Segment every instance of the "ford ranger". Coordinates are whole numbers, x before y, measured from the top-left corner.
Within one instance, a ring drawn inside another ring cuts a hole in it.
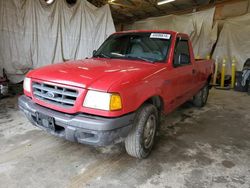
[[[31,71],[27,74],[24,80],[24,95],[19,97],[19,107],[24,113],[32,124],[52,134],[75,142],[97,146],[102,146],[124,141],[126,150],[129,155],[139,158],[146,158],[150,153],[154,143],[156,133],[159,129],[160,115],[163,113],[167,114],[182,104],[192,99],[195,106],[201,107],[206,104],[209,92],[209,83],[214,70],[214,60],[195,60],[193,50],[188,35],[172,31],[153,31],[138,31],[120,32],[112,34],[98,49],[93,52],[93,57],[82,60],[77,60],[45,66]]]

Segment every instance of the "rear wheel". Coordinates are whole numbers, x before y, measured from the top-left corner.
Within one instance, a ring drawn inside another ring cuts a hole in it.
[[[127,153],[132,156],[140,159],[145,158],[149,155],[152,149],[154,143],[157,127],[159,121],[158,116],[158,111],[156,107],[154,105],[150,104],[145,104],[139,109],[135,118],[134,124],[132,129],[131,131],[125,140],[125,145]]]
[[[207,83],[194,97],[193,100],[193,104],[197,107],[201,107],[205,106],[205,105],[207,102],[208,97],[209,93],[209,87]]]

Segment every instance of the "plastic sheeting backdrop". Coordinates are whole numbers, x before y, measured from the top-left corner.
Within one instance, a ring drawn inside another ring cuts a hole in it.
[[[134,29],[162,29],[173,30],[189,34],[193,45],[194,51],[196,57],[205,58],[210,54],[213,46],[217,39],[217,23],[213,28],[213,20],[214,16],[215,8],[207,10],[185,15],[173,15],[151,18],[140,21],[138,21],[131,25],[128,25],[125,29],[129,30]]]
[[[226,19],[225,21],[222,29],[216,46],[213,55],[213,57],[220,65],[223,60],[223,58],[226,58],[226,70],[227,74],[230,74],[231,69],[231,65],[232,59],[236,59],[236,66],[237,70],[242,70],[245,61],[249,58],[250,58],[250,14],[247,14],[242,16],[229,19]]]
[[[0,0],[0,70],[5,69],[8,74],[8,78],[13,82],[18,82],[22,80],[24,75],[28,70],[68,59],[81,59],[91,55],[93,50],[98,48],[101,43],[115,30],[109,6],[107,5],[101,8],[97,8],[91,4],[84,0],[77,0],[76,4],[70,5],[64,0],[55,0],[53,4],[47,5],[44,0]]]
[[[115,31],[109,7],[108,5],[98,9],[86,1],[78,0],[76,4],[72,6],[61,0],[57,0],[51,5],[46,5],[43,0],[0,0],[0,76],[2,67],[6,69],[11,81],[16,82],[23,80],[23,76],[28,70],[56,62],[69,59],[81,59],[91,55],[93,50],[97,48],[105,39],[109,35]],[[204,58],[211,53],[213,45],[217,39],[217,24],[213,24],[215,8],[186,15],[172,15],[146,19],[135,23],[124,28],[125,30],[138,29],[163,29],[174,30],[189,34],[193,44],[195,55]],[[223,57],[228,57],[227,73],[230,73],[230,68],[231,64],[229,60],[234,57],[237,61],[237,69],[241,70],[246,59],[250,57],[250,40],[249,36],[250,30],[250,14],[231,19],[227,19],[220,34],[218,42],[212,57],[221,63]]]

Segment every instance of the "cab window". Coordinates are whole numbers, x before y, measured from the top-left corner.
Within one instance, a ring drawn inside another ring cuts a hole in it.
[[[191,63],[190,56],[189,45],[188,40],[179,38],[178,37],[176,43],[175,47],[174,56],[174,61],[173,63],[174,67],[184,66],[186,65],[190,65]]]

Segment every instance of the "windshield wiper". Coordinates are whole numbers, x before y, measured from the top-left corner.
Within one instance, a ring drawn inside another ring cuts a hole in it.
[[[146,58],[138,56],[134,56],[128,55],[126,57],[140,60],[148,62],[155,63],[155,61],[154,60],[150,60]]]
[[[103,53],[98,53],[100,54],[95,54],[94,57],[98,57],[111,58],[111,57]]]

